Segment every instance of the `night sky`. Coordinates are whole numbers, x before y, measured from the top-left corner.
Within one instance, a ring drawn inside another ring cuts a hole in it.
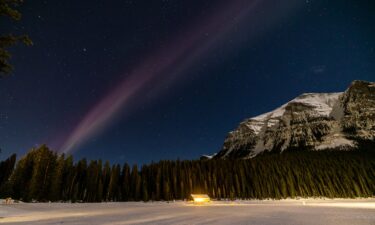
[[[243,119],[269,111],[305,92],[335,92],[345,90],[353,79],[375,81],[375,7],[373,1],[323,0],[235,0],[231,1],[173,0],[110,0],[51,0],[47,1],[27,1],[19,10],[24,14],[21,23],[1,18],[0,29],[2,33],[28,33],[34,43],[33,47],[17,46],[10,49],[13,54],[12,62],[15,68],[13,76],[0,80],[0,160],[14,153],[23,154],[33,147],[45,143],[57,152],[72,153],[76,158],[101,159],[113,162],[145,163],[162,159],[194,159],[203,154],[210,154],[219,151],[227,133],[235,128]]]

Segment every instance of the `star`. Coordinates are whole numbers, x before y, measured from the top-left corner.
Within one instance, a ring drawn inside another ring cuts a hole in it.
[[[9,118],[7,114],[5,114],[1,113],[0,115],[0,119],[3,120],[7,120]]]

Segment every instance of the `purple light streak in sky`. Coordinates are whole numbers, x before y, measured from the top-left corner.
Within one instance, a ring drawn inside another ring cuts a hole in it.
[[[132,101],[138,101],[142,99],[142,93],[147,85],[151,83],[154,88],[166,82],[175,82],[193,62],[203,55],[236,24],[249,14],[252,10],[256,9],[261,0],[236,0],[234,1],[228,1],[211,16],[192,29],[187,29],[186,33],[172,41],[169,45],[151,55],[144,61],[134,68],[131,73],[93,107],[83,118],[70,134],[60,149],[60,152],[69,153],[76,149],[86,141],[107,127],[119,113],[123,114],[131,111]]]

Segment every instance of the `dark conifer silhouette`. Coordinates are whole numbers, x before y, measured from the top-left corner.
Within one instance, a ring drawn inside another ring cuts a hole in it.
[[[88,162],[84,158],[73,164],[72,156],[58,155],[44,146],[32,150],[18,161],[15,167],[15,155],[0,163],[0,197],[11,197],[25,201],[67,201],[78,202],[125,201],[138,201],[188,199],[191,193],[206,193],[215,199],[263,199],[267,198],[278,199],[290,197],[340,197],[344,198],[365,197],[371,197],[375,195],[375,154],[371,150],[355,151],[291,151],[280,154],[268,153],[260,155],[252,159],[242,160],[208,160],[162,161],[145,165],[139,169],[136,164],[130,169],[129,164],[111,166],[109,162],[102,164],[101,159]]]

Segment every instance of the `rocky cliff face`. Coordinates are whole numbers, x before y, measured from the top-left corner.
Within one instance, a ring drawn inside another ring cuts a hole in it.
[[[303,94],[273,111],[248,119],[241,123],[237,129],[229,133],[224,143],[222,150],[214,156],[218,158],[250,158],[264,151],[282,151],[290,149],[297,149],[320,150],[329,149],[352,150],[357,148],[359,140],[375,141],[375,83],[362,81],[354,81],[346,91],[341,93],[309,93]]]

